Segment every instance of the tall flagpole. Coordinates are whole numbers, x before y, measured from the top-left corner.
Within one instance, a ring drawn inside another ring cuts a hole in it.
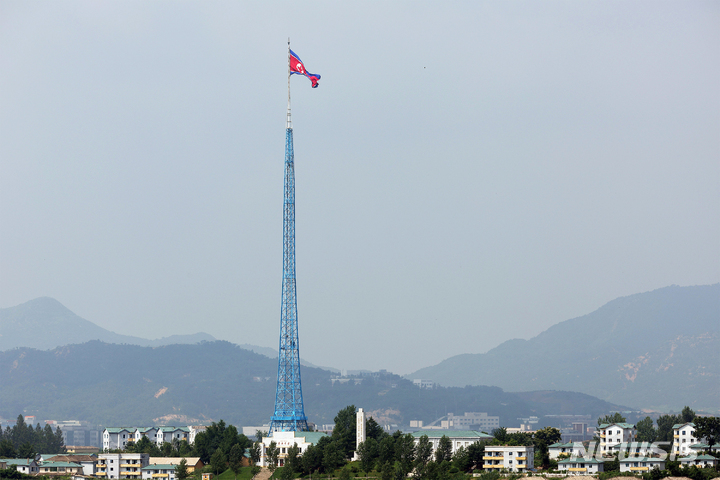
[[[300,368],[296,290],[295,245],[295,186],[293,134],[290,105],[290,46],[288,38],[288,103],[286,127],[285,170],[283,237],[283,275],[280,338],[278,353],[278,373],[274,414],[271,419],[269,433],[285,431],[308,431],[307,417],[304,412]]]
[[[290,38],[288,38],[288,99],[287,112],[286,125],[286,129],[292,129],[291,111],[290,100],[290,79],[291,75],[290,62]]]

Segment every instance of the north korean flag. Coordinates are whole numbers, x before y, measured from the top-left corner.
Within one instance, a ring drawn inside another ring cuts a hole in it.
[[[299,57],[290,49],[289,65],[290,63],[290,74],[300,74],[305,76],[311,80],[312,84],[312,88],[318,88],[318,82],[322,76],[307,72],[303,63]]]

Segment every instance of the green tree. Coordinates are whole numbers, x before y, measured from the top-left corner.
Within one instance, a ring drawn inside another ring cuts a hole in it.
[[[682,420],[682,423],[686,423],[693,422],[696,416],[694,411],[688,406],[685,406],[681,412],[680,416]]]
[[[644,419],[637,422],[636,426],[637,434],[636,440],[642,442],[655,442],[657,435],[657,430],[655,429],[653,420],[649,416]]]
[[[135,446],[135,451],[138,453],[148,453],[148,454],[152,453],[154,449],[153,447],[157,448],[155,444],[149,440],[147,436],[143,435],[142,436]]]
[[[257,465],[253,465],[251,468],[251,474],[253,478],[261,471],[261,467]]]
[[[479,470],[483,468],[484,464],[484,460],[483,459],[485,451],[485,446],[486,442],[475,442],[468,447],[468,456],[471,462],[471,470],[473,471],[477,469]]]
[[[368,438],[363,442],[362,442],[358,448],[358,452],[361,470],[367,473],[371,472],[378,456],[378,442],[373,438]]]
[[[331,473],[336,469],[344,465],[346,461],[344,454],[337,441],[329,441],[323,449],[323,456],[322,465],[326,473]]]
[[[332,434],[332,438],[343,457],[347,459],[351,458],[356,447],[356,406],[350,405],[339,411],[334,420],[335,423]]]
[[[598,421],[598,426],[603,424],[624,423],[626,422],[626,418],[622,416],[619,412],[615,412],[615,413],[607,415],[603,417],[598,418],[597,423]]]
[[[261,443],[259,442],[255,442],[250,449],[249,454],[250,454],[250,458],[253,464],[256,465],[260,462],[261,452]]]
[[[492,434],[495,439],[496,440],[500,442],[504,442],[508,440],[508,438],[507,429],[504,427],[500,427],[493,430]]]
[[[371,438],[378,442],[384,437],[388,435],[376,421],[370,416],[366,421],[366,438]]]
[[[271,472],[274,472],[278,465],[279,449],[276,444],[275,441],[271,441],[269,445],[266,449],[266,460],[268,464],[268,467]]]
[[[428,466],[432,459],[432,445],[427,435],[422,435],[419,439],[416,449],[415,462],[415,477],[420,480],[424,480],[428,478]]]
[[[450,439],[444,434],[440,439],[437,448],[435,452],[435,462],[439,464],[445,461],[450,462],[452,458],[452,444]]]
[[[190,475],[188,471],[186,458],[182,458],[178,465],[176,465],[175,470],[175,474],[176,480],[184,480],[188,479]]]
[[[268,432],[266,431],[260,430],[256,430],[255,437],[256,437],[256,441],[261,443],[263,438],[264,436],[265,438],[268,434]]]
[[[395,444],[395,438],[389,435],[381,439],[379,444],[378,453],[378,461],[379,459],[381,470],[384,466],[386,462],[394,462],[395,456],[394,448]]]
[[[12,443],[9,439],[0,440],[0,458],[8,458],[12,459],[17,457],[17,452],[14,447]]]
[[[388,462],[383,463],[381,469],[381,480],[393,480],[394,472],[394,463],[390,461],[386,461]]]
[[[289,468],[293,473],[298,473],[302,472],[302,462],[300,454],[300,450],[296,442],[293,446],[288,448],[287,453],[287,457],[285,463],[285,468]]]
[[[38,452],[36,450],[34,445],[29,442],[25,442],[18,450],[18,458],[31,458],[35,456]]]
[[[413,465],[415,457],[415,446],[414,437],[410,434],[406,434],[396,439],[395,446],[395,455],[403,478],[406,476],[413,470]]]
[[[312,445],[308,447],[301,457],[304,472],[308,474],[319,472],[322,467],[323,451],[321,445],[327,437],[322,437],[316,445]]]
[[[131,453],[137,453],[135,443],[133,439],[129,439],[125,445],[124,449],[122,449],[126,452]]]
[[[452,463],[459,471],[463,472],[467,472],[471,471],[472,463],[470,458],[468,449],[462,446],[455,452],[452,459]]]
[[[667,442],[673,442],[673,426],[681,421],[680,417],[673,415],[661,415],[657,420],[657,428],[656,441]]]
[[[53,447],[55,451],[49,453],[66,453],[66,449],[65,446],[62,432],[59,426],[55,430]]]
[[[709,447],[708,454],[711,450],[712,446],[720,440],[720,418],[716,417],[698,417],[694,418],[695,430],[694,434],[696,438],[700,439],[704,438]]]
[[[244,448],[237,443],[232,446],[230,451],[229,458],[229,465],[231,469],[235,475],[235,480],[237,480],[237,474],[241,471],[244,454]]]
[[[225,454],[220,449],[216,449],[212,456],[210,460],[210,464],[212,472],[217,475],[221,474],[225,471],[227,466],[227,462]]]
[[[546,427],[539,430],[534,433],[532,438],[536,453],[535,452],[536,457],[539,457],[539,463],[543,469],[548,469],[550,460],[549,455],[549,446],[561,440],[561,432],[556,428],[550,427]]]
[[[279,480],[292,480],[294,477],[294,473],[292,469],[288,466],[287,465],[285,466],[280,468],[279,471],[279,476],[278,474]]]

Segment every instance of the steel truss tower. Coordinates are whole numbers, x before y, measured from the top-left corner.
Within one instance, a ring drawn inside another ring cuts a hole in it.
[[[284,213],[283,228],[284,232],[283,255],[283,275],[279,354],[275,409],[270,425],[269,434],[278,431],[308,431],[308,425],[304,410],[300,370],[296,289],[295,248],[295,186],[294,163],[293,134],[290,105],[290,70],[288,76],[288,103],[286,125],[284,203]]]

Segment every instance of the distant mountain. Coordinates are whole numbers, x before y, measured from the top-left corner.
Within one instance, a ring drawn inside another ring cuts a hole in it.
[[[130,425],[207,423],[222,419],[236,425],[260,425],[270,420],[274,406],[277,368],[277,361],[223,341],[186,345],[170,345],[156,348],[91,342],[60,347],[50,351],[23,348],[0,352],[0,417],[13,418],[20,413],[27,415],[35,414],[40,419],[80,419],[107,426]],[[377,374],[342,383],[332,381],[332,373],[322,369],[302,367],[302,376],[305,411],[310,420],[319,424],[331,423],[339,410],[351,404],[364,408],[379,421],[404,425],[415,419],[428,423],[449,412],[479,411],[501,416],[501,425],[518,426],[520,417],[554,414],[587,414],[596,417],[613,411],[629,409],[584,394],[569,392],[508,393],[497,387],[481,387],[420,389],[407,380],[392,374]]]
[[[428,379],[447,386],[482,385],[495,385],[510,391],[554,389],[578,391],[609,401],[645,408],[680,410],[685,404],[702,411],[720,412],[720,284],[706,286],[679,287],[673,286],[616,299],[587,315],[559,323],[530,340],[510,340],[484,354],[465,354],[452,357],[434,366],[421,369],[406,377]]]
[[[21,347],[29,347],[43,350],[52,349],[62,345],[83,343],[92,340],[98,340],[108,343],[153,346],[196,343],[204,341],[215,341],[214,337],[206,333],[197,333],[189,335],[174,335],[154,340],[114,333],[78,316],[56,300],[48,297],[41,297],[14,307],[0,309],[0,351]]]

